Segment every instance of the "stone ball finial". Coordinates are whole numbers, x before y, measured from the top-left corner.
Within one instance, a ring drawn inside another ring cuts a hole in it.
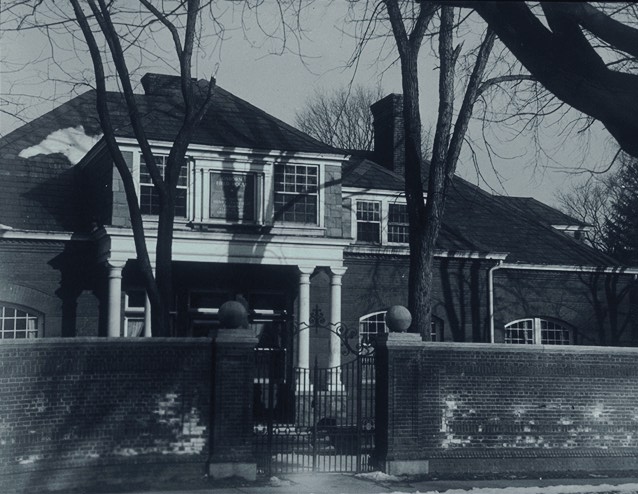
[[[247,311],[243,304],[237,301],[226,301],[220,308],[218,314],[221,327],[227,329],[234,329],[246,327],[248,320]]]
[[[385,317],[385,322],[391,332],[406,332],[412,322],[412,317],[408,309],[401,305],[394,305],[387,310]]]

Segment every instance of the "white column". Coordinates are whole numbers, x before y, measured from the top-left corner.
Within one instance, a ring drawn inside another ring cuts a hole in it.
[[[342,277],[347,268],[341,267],[331,267],[331,295],[330,318],[331,328],[329,344],[329,367],[333,369],[331,372],[329,387],[333,390],[339,390],[343,389],[340,373],[341,357],[341,344],[342,340],[337,331],[339,331],[342,322],[341,307],[341,297]]]
[[[299,281],[299,300],[298,311],[299,323],[298,340],[297,363],[297,367],[309,369],[310,365],[310,350],[309,352],[310,338],[309,322],[310,318],[310,276],[314,270],[314,267],[299,267],[300,276]]]
[[[145,297],[144,314],[144,328],[143,337],[152,337],[151,324],[151,306],[149,298],[147,294]]]
[[[122,293],[121,288],[123,264],[119,264],[107,263],[108,275],[108,317],[107,319],[108,329],[107,333],[108,337],[119,337],[121,329],[121,299]]]

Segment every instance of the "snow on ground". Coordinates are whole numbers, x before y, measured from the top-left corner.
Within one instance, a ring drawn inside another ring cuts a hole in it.
[[[440,491],[417,491],[413,494],[514,494],[591,494],[602,493],[625,494],[638,494],[638,483],[614,485],[607,484],[595,485],[566,485],[523,487],[489,488],[455,489]],[[391,494],[405,494],[407,493],[398,491]]]
[[[289,486],[293,483],[291,481],[283,479],[281,479],[275,476],[271,476],[273,477],[270,477],[269,482],[270,486],[275,487]]]
[[[383,472],[377,471],[372,472],[360,473],[355,475],[355,477],[368,480],[380,482],[396,482],[400,480],[399,478],[393,475],[389,475]]]

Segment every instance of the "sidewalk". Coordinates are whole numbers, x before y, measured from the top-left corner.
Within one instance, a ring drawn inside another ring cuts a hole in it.
[[[363,476],[357,476],[350,474],[323,474],[291,474],[279,478],[273,477],[269,482],[251,485],[226,486],[192,490],[150,491],[129,494],[312,494],[374,494],[403,492],[408,493],[440,493],[453,490],[457,493],[474,489],[472,494],[543,494],[548,493],[557,494],[564,493],[568,494],[602,492],[625,493],[638,494],[638,478],[600,478],[596,477],[575,479],[521,479],[477,480],[426,480],[394,479],[388,478],[382,474]]]

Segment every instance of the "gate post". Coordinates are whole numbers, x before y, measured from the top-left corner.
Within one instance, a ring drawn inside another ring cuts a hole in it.
[[[209,463],[209,475],[216,479],[237,476],[250,480],[256,480],[257,468],[253,447],[253,401],[255,369],[255,348],[258,341],[251,329],[220,329],[215,340],[213,425],[212,429],[211,452]]]
[[[429,462],[423,455],[420,437],[422,414],[421,398],[423,394],[422,385],[423,381],[420,371],[421,350],[424,344],[419,333],[389,333],[378,335],[376,341],[376,352],[375,449],[374,460],[375,466],[392,475],[409,475],[428,474]]]

